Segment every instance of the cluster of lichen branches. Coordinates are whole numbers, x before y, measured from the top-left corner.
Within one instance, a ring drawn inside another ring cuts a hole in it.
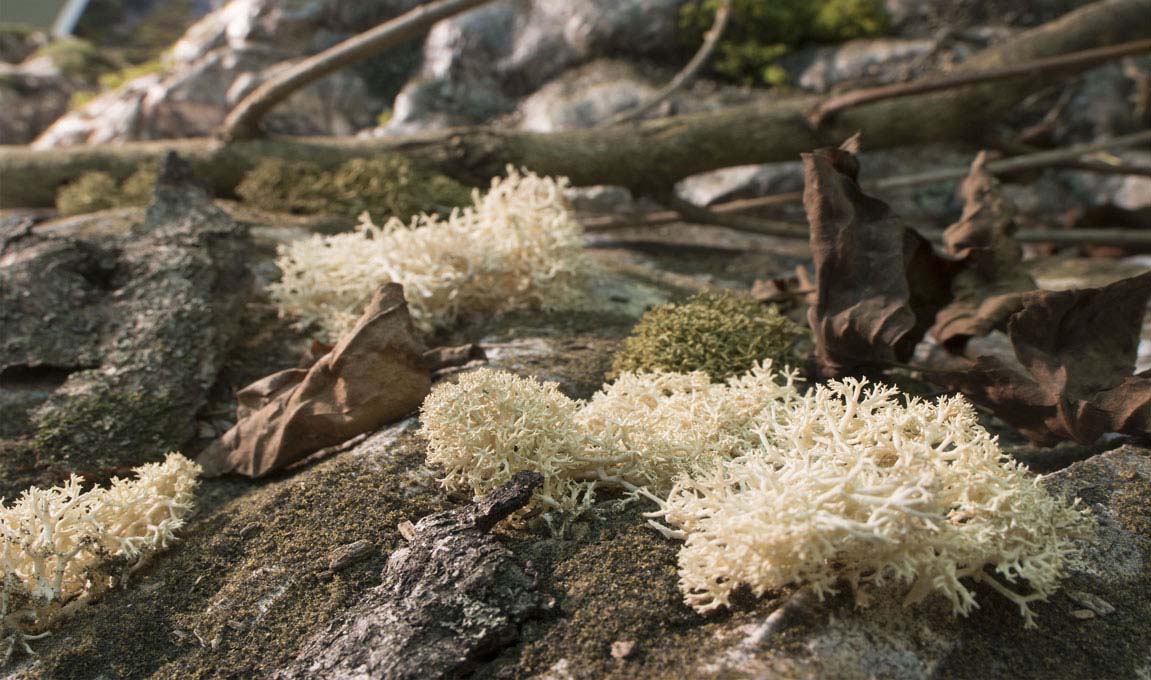
[[[9,506],[0,501],[0,563],[4,576],[0,602],[0,666],[4,664],[18,647],[31,654],[28,641],[43,637],[56,622],[104,592],[148,556],[169,546],[193,508],[194,491],[198,483],[199,465],[174,452],[162,462],[147,464],[135,469],[135,479],[113,478],[108,487],[82,488],[82,479],[73,475],[64,485],[48,489],[31,488]]]
[[[756,366],[749,373],[715,384],[706,373],[625,373],[585,403],[568,399],[553,386],[499,371],[479,370],[438,388],[426,399],[421,415],[430,463],[444,470],[444,486],[483,495],[522,470],[538,471],[546,478],[535,505],[543,510],[582,511],[592,502],[597,487],[619,488],[655,501],[664,534],[685,541],[679,555],[680,584],[687,603],[702,612],[729,605],[732,592],[745,585],[758,595],[790,586],[807,586],[821,597],[846,582],[862,606],[885,586],[903,587],[907,604],[938,592],[950,600],[954,613],[967,615],[976,603],[966,581],[982,581],[1018,605],[1028,626],[1033,625],[1031,603],[1056,590],[1088,522],[1080,510],[1054,498],[1017,464],[1006,460],[993,437],[978,424],[973,408],[959,396],[930,402],[900,395],[896,390],[849,379],[802,391],[790,374],[774,374],[768,366]]]

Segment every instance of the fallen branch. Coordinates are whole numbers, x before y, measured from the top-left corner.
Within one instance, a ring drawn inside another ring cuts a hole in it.
[[[814,109],[808,117],[813,126],[818,127],[830,117],[844,110],[864,104],[890,99],[951,89],[970,85],[1034,75],[1046,72],[1073,69],[1078,71],[1119,58],[1151,52],[1151,40],[1138,40],[1118,45],[1081,51],[1054,57],[1038,59],[1024,63],[978,71],[938,77],[930,77],[910,82],[898,83],[853,91],[827,99]]]
[[[679,73],[663,88],[648,100],[633,108],[616,114],[600,122],[596,127],[601,127],[621,124],[637,120],[666,100],[673,94],[694,80],[706,65],[712,56],[726,29],[730,17],[733,0],[725,0],[716,11],[714,22],[698,51]]]
[[[1148,170],[1125,165],[1115,166],[1103,163],[1083,163],[1075,160],[1085,155],[1101,151],[1122,149],[1151,144],[1151,130],[1110,139],[1058,149],[1027,154],[989,162],[985,167],[991,174],[1004,175],[1020,171],[1046,167],[1069,167],[1080,170],[1119,172],[1125,169],[1142,176]],[[865,189],[872,192],[928,184],[949,182],[962,179],[970,171],[968,167],[957,166],[884,178],[861,184]],[[682,215],[673,209],[631,217],[590,218],[583,221],[585,230],[595,232],[634,227],[658,226],[682,221]],[[730,215],[784,205],[800,204],[803,199],[803,192],[786,192],[760,197],[735,200],[705,207],[708,211],[716,215]]]
[[[229,114],[222,125],[220,135],[226,141],[254,138],[259,135],[259,123],[270,110],[300,89],[338,70],[423,35],[439,21],[490,1],[486,0],[441,0],[431,4],[419,6],[370,30],[352,37],[287,69],[264,83],[241,101]]]
[[[661,194],[683,177],[724,167],[796,159],[801,152],[835,144],[861,130],[870,150],[976,137],[1031,93],[1049,85],[1053,76],[998,81],[860,105],[842,112],[817,130],[809,125],[805,116],[820,99],[805,97],[604,128],[545,133],[485,128],[458,129],[393,139],[329,138],[258,139],[225,144],[213,139],[126,143],[122,145],[41,150],[18,147],[0,148],[0,207],[52,205],[57,187],[87,171],[100,170],[122,181],[142,163],[156,162],[171,148],[192,162],[197,173],[221,196],[229,196],[248,170],[265,157],[308,160],[328,169],[352,158],[400,153],[414,162],[478,186],[503,173],[507,164],[527,167],[541,174],[569,176],[574,185],[608,184],[627,187],[638,193]],[[1106,45],[1151,38],[1151,3],[1147,0],[1101,0],[981,52],[967,62],[974,70]]]

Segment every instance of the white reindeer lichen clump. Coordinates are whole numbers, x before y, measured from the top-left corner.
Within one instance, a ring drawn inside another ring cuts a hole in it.
[[[494,178],[488,193],[473,192],[473,206],[453,211],[446,220],[434,215],[417,215],[409,225],[394,217],[380,228],[365,213],[356,232],[301,240],[281,248],[277,262],[283,273],[282,281],[271,286],[271,295],[283,313],[297,317],[302,324],[315,323],[328,339],[334,339],[353,325],[364,305],[381,283],[402,283],[415,325],[425,332],[452,325],[462,313],[493,314],[519,308],[550,309],[571,305],[580,299],[578,282],[587,266],[582,251],[582,230],[567,207],[563,195],[568,180],[518,172],[509,166],[506,178]]]
[[[752,442],[752,419],[770,402],[786,399],[793,392],[788,385],[779,385],[770,371],[761,367],[723,384],[712,383],[707,373],[625,375],[584,403],[566,397],[553,385],[486,368],[462,375],[457,382],[439,386],[424,402],[421,415],[422,428],[429,441],[428,462],[447,472],[441,483],[452,490],[468,490],[477,496],[490,492],[520,471],[530,470],[542,473],[546,482],[535,500],[550,510],[577,510],[592,501],[597,484],[667,493],[680,473],[698,466],[701,461],[732,456]]]
[[[731,593],[744,584],[757,595],[789,585],[808,585],[820,597],[847,582],[860,605],[868,602],[872,591],[890,581],[906,585],[905,604],[917,603],[933,591],[944,594],[957,614],[967,615],[977,603],[962,579],[982,582],[1018,604],[1028,626],[1034,625],[1030,602],[1044,599],[1057,589],[1076,544],[1088,526],[1083,512],[1050,496],[1040,484],[1002,454],[995,439],[977,423],[973,408],[959,396],[932,403],[912,398],[902,401],[895,389],[849,380],[820,386],[785,408],[775,409],[758,424],[759,445],[736,459],[724,461],[680,479],[659,513],[686,542],[679,555],[681,586],[688,603],[701,612],[728,605]],[[1025,580],[1029,595],[1014,591]]]
[[[429,443],[428,461],[446,470],[445,485],[484,494],[523,468],[540,471],[547,479],[540,503],[559,510],[581,509],[596,483],[626,489],[659,503],[660,531],[684,541],[679,557],[680,584],[687,603],[702,613],[729,605],[732,593],[742,586],[759,595],[789,586],[807,586],[821,597],[846,582],[862,606],[885,584],[903,585],[906,605],[916,603],[935,591],[948,598],[955,613],[966,615],[977,605],[965,580],[983,582],[1018,605],[1028,626],[1034,625],[1030,604],[1055,592],[1076,552],[1075,540],[1088,534],[1091,524],[1085,512],[1050,496],[1040,484],[1002,454],[995,439],[977,423],[973,408],[959,396],[931,402],[901,396],[893,389],[848,379],[800,392],[790,374],[776,375],[763,365],[722,385],[712,384],[704,374],[625,374],[585,404],[566,399],[552,386],[494,371],[477,371],[434,391],[425,403],[421,421]]]
[[[169,547],[193,507],[193,494],[198,483],[199,465],[180,455],[171,452],[162,463],[147,464],[135,469],[136,479],[113,478],[108,488],[97,487],[83,492],[82,479],[74,475],[62,486],[46,489],[30,488],[10,506],[0,504],[0,563],[4,571],[3,589],[0,593],[0,662],[7,660],[18,645],[30,653],[26,640],[43,636],[53,623],[114,585],[118,576],[127,573],[148,556]]]

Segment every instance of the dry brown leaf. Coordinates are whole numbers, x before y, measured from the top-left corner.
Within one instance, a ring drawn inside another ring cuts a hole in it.
[[[817,372],[824,377],[833,377],[864,369],[906,361],[934,319],[939,308],[949,300],[950,263],[936,255],[927,241],[905,225],[886,203],[863,193],[857,182],[859,163],[851,151],[859,147],[855,136],[842,147],[822,149],[803,155],[805,174],[804,203],[811,229],[811,242],[816,280],[815,302],[807,317],[815,336]]]
[[[1001,194],[998,180],[985,170],[986,154],[981,151],[972,164],[971,171],[960,188],[966,204],[961,219],[944,231],[944,241],[947,252],[958,261],[958,269],[951,280],[951,294],[953,301],[940,310],[930,333],[941,344],[953,350],[960,350],[971,337],[982,336],[1004,325],[1009,317],[1020,308],[1022,293],[1036,289],[1036,283],[1022,267],[1022,249],[1012,236],[1017,230],[1014,206]]]
[[[399,284],[387,284],[379,289],[355,326],[308,369],[290,369],[265,377],[237,393],[239,422],[209,447],[198,459],[207,474],[237,473],[255,478],[286,467],[314,452],[399,419],[416,410],[431,387],[430,370],[423,356],[426,349],[416,334]]]
[[[1151,377],[1144,374],[1133,376],[1143,317],[1151,294],[1151,272],[1099,288],[1064,291],[1037,291],[1022,295],[1021,309],[1009,319],[1008,331],[1018,364],[995,357],[979,357],[968,370],[931,374],[929,377],[992,409],[996,415],[1015,427],[1038,445],[1052,445],[1066,438],[1090,445],[1106,432],[1145,434],[1151,429]]]

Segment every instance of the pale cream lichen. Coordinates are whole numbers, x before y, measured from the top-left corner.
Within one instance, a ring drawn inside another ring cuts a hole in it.
[[[994,438],[978,424],[973,408],[959,396],[931,402],[901,396],[895,389],[848,380],[799,391],[792,379],[761,367],[721,385],[711,383],[706,374],[626,374],[584,405],[565,398],[553,387],[493,371],[479,371],[434,391],[423,409],[423,428],[430,441],[428,461],[446,470],[445,485],[484,493],[520,469],[536,469],[549,478],[545,506],[580,510],[597,484],[626,489],[657,502],[664,534],[683,540],[679,571],[686,602],[701,613],[729,605],[733,592],[745,586],[758,596],[789,586],[805,586],[822,596],[848,584],[861,606],[885,584],[904,590],[907,605],[939,592],[949,600],[955,613],[967,615],[976,604],[969,582],[981,582],[1018,605],[1028,626],[1033,625],[1032,603],[1056,591],[1076,552],[1075,540],[1088,534],[1091,524],[1085,512],[1049,495],[1035,478],[1004,456]]]
[[[783,408],[770,409],[758,424],[759,445],[745,454],[680,479],[659,514],[686,539],[679,558],[681,582],[688,603],[701,612],[728,605],[733,591],[747,585],[757,596],[790,585],[807,585],[821,596],[847,582],[860,604],[866,604],[871,591],[889,581],[906,585],[905,604],[914,604],[935,591],[947,596],[955,613],[967,615],[976,604],[972,591],[961,579],[983,582],[1018,604],[1028,625],[1034,625],[1029,602],[1044,599],[1059,586],[1076,539],[1088,525],[1082,512],[1053,498],[1016,463],[1006,460],[993,437],[978,424],[973,408],[959,396],[932,403],[912,398],[903,401],[895,389],[850,380],[821,386]]]
[[[703,371],[686,374],[625,374],[585,402],[569,399],[552,384],[485,368],[462,375],[456,383],[441,384],[425,401],[421,413],[422,430],[429,442],[428,462],[446,471],[441,483],[454,490],[468,490],[478,496],[493,490],[521,470],[535,470],[545,475],[545,486],[536,499],[549,509],[574,510],[589,503],[597,483],[666,494],[679,474],[718,457],[733,457],[753,442],[753,418],[771,402],[788,400],[794,392],[791,375],[774,375],[768,366],[758,366],[747,374],[717,385]]]
[[[42,636],[55,622],[109,588],[151,554],[166,549],[175,539],[174,532],[181,528],[193,508],[193,494],[198,483],[199,465],[173,452],[163,462],[143,465],[135,470],[135,479],[114,478],[108,486],[83,491],[81,478],[73,475],[64,485],[47,489],[32,487],[8,507],[0,501],[0,562],[5,574],[0,599],[0,660],[6,660],[19,645],[29,652],[27,640]]]
[[[384,282],[402,283],[414,321],[421,330],[430,331],[452,325],[464,314],[491,315],[518,308],[551,309],[574,304],[580,297],[578,281],[585,272],[581,228],[568,209],[563,194],[567,179],[543,177],[509,168],[506,178],[495,178],[485,195],[473,191],[473,206],[453,211],[447,219],[421,214],[407,224],[394,218],[377,227],[366,214],[355,232],[300,240],[281,249],[277,262],[283,273],[282,280],[271,287],[271,295],[283,312],[306,324],[315,323],[328,339],[336,338],[353,324],[373,292]]]

